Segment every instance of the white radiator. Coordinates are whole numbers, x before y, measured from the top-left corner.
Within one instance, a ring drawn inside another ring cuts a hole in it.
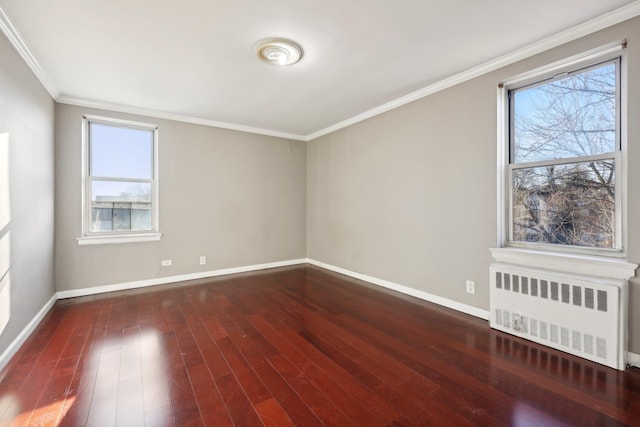
[[[490,327],[618,369],[624,369],[626,365],[627,347],[626,326],[628,299],[627,280],[609,279],[592,276],[583,276],[501,263],[492,263],[490,269]]]

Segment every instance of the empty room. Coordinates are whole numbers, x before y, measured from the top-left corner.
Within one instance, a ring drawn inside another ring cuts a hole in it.
[[[372,1],[142,0],[0,0],[0,426],[640,426],[640,220],[640,0],[491,1]]]

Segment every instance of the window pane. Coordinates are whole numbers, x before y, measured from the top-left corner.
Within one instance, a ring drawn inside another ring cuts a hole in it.
[[[90,136],[91,140],[90,153],[90,175],[104,177],[153,179],[153,131],[112,126],[96,123],[90,123]]]
[[[616,62],[608,64],[533,87],[520,89],[513,92],[511,97],[513,116],[512,163],[519,163],[576,157],[608,153],[616,151]]]
[[[151,183],[103,181],[92,181],[92,212],[91,231],[138,230],[151,230]]]
[[[615,186],[614,159],[602,161],[574,163],[570,164],[518,169],[513,171],[513,192],[512,196],[513,208],[513,240],[518,241],[604,248],[615,248]]]

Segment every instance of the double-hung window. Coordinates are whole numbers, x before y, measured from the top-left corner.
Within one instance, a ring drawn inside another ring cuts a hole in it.
[[[507,246],[614,255],[623,251],[624,164],[622,134],[622,77],[623,57],[620,48],[541,71],[503,85],[501,91],[504,136],[501,142],[505,159],[504,198],[503,244]]]
[[[86,116],[83,120],[83,161],[84,165],[83,188],[83,237],[78,240],[82,244],[142,241],[159,239],[158,224],[157,132],[157,126],[149,124],[91,116]]]

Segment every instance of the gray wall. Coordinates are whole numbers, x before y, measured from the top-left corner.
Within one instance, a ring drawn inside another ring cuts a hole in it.
[[[54,102],[5,37],[0,33],[0,353],[1,355],[55,293],[54,274]]]
[[[9,294],[10,319],[0,330],[0,353],[10,344],[54,293],[54,161],[53,135],[55,110],[55,278],[58,290],[63,291],[240,266],[309,257],[341,267],[388,280],[487,310],[489,249],[496,245],[496,82],[525,71],[615,40],[629,39],[628,210],[629,261],[640,263],[640,83],[635,77],[640,75],[640,19],[635,19],[449,89],[319,139],[308,144],[226,130],[64,105],[56,105],[4,37],[0,37],[0,145],[8,139],[8,159],[0,157],[0,172],[8,165],[8,194],[0,193],[0,220],[9,205],[9,220],[0,224],[0,267],[8,264],[9,273],[0,287],[0,308]],[[80,210],[81,114],[94,114],[159,124],[161,241],[118,245],[79,246],[76,239],[81,233]],[[640,352],[640,280],[632,280],[630,313],[631,351]],[[464,293],[464,279],[476,280],[476,295]],[[161,259],[173,258],[173,267],[160,268]],[[209,257],[207,266],[197,265],[200,254]],[[0,173],[0,192],[6,180]]]
[[[56,283],[59,291],[71,290],[235,267],[304,258],[306,254],[305,221],[306,199],[306,150],[305,143],[197,125],[57,104],[56,109]],[[79,246],[76,238],[81,235],[81,121],[83,113],[153,123],[159,125],[159,166],[160,228],[163,238],[157,242]],[[162,259],[173,259],[173,267],[161,267]],[[207,255],[207,265],[199,266],[200,255]]]
[[[307,146],[307,253],[309,258],[394,282],[486,310],[489,306],[488,270],[491,259],[488,248],[496,246],[497,231],[497,133],[496,83],[515,75],[614,41],[628,38],[628,205],[628,260],[640,264],[640,80],[640,19],[637,18],[467,82],[313,141]],[[640,281],[634,279],[631,283],[630,350],[640,354]],[[476,280],[476,295],[465,294],[465,279]]]

